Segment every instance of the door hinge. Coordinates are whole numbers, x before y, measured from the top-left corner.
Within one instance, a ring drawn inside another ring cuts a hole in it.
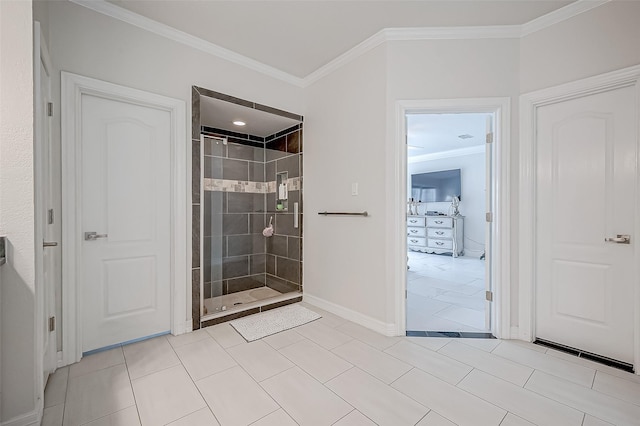
[[[492,223],[493,221],[493,213],[491,212],[487,212],[486,215],[486,222]]]
[[[493,295],[492,291],[486,291],[485,293],[485,297],[487,301],[492,302],[493,300]]]
[[[53,113],[53,108],[54,106],[52,102],[48,102],[47,105],[47,116],[52,117],[54,112]]]
[[[489,144],[493,143],[493,132],[486,134],[486,143]]]
[[[50,225],[54,223],[54,210],[52,209],[48,209],[47,214],[47,223]]]
[[[49,318],[49,332],[51,332],[55,330],[55,325],[56,327],[55,320],[55,316],[53,316]]]

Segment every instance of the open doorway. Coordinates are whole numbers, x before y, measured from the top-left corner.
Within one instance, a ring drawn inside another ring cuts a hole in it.
[[[492,330],[491,319],[492,271],[491,264],[491,226],[486,217],[492,206],[492,159],[491,144],[496,114],[489,112],[407,112],[405,116],[407,141],[407,253],[408,265],[406,285],[406,334],[439,335],[453,335],[485,338]]]

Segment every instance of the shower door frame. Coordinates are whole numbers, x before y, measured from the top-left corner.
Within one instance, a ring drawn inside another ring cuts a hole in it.
[[[203,315],[204,301],[204,266],[203,262],[204,248],[204,238],[202,234],[204,227],[204,189],[202,185],[204,174],[204,166],[203,162],[204,148],[201,129],[201,109],[200,97],[204,96],[216,99],[298,121],[301,126],[304,121],[304,116],[232,96],[194,85],[192,89],[192,121],[191,144],[192,149],[191,164],[192,175],[190,185],[192,199],[190,204],[192,211],[190,229],[194,230],[193,224],[197,219],[198,225],[198,240],[193,239],[190,246],[191,270],[190,284],[191,294],[191,326],[193,331],[233,319],[296,302],[302,301],[303,287],[302,288],[303,278],[301,271],[300,278],[300,293],[244,310],[231,310],[225,315]],[[194,143],[198,144],[200,152],[193,151]],[[302,206],[303,192],[301,187],[300,200]],[[193,200],[197,192],[198,202]],[[302,126],[300,131],[302,136],[303,130]],[[196,181],[198,186],[196,191],[195,185]],[[196,167],[192,166],[197,161]]]

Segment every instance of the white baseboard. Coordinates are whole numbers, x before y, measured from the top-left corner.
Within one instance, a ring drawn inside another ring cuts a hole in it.
[[[40,425],[42,417],[42,411],[35,410],[30,412],[13,418],[0,423],[0,426],[36,426]]]
[[[465,247],[464,250],[464,256],[467,257],[472,257],[479,258],[485,251],[484,249],[476,250]]]
[[[344,307],[314,296],[305,293],[303,296],[303,301],[353,322],[379,333],[388,336],[392,336],[396,335],[396,324],[385,323],[353,310]]]

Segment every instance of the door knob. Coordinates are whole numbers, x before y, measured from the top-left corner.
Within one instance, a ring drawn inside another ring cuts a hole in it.
[[[56,242],[49,242],[43,241],[43,247],[54,247],[58,246],[58,243]]]
[[[630,235],[625,235],[617,234],[617,236],[615,237],[605,238],[605,242],[612,242],[620,244],[630,244]]]
[[[100,238],[107,238],[108,235],[106,234],[98,234],[95,232],[85,232],[84,235],[84,239],[88,241],[92,241],[97,239]]]

